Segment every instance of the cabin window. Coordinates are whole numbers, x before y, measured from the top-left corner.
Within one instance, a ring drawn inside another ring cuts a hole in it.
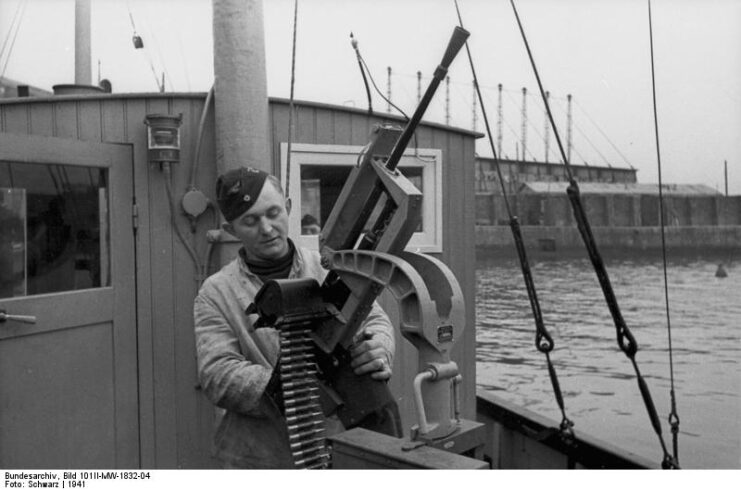
[[[0,162],[0,277],[0,298],[7,298],[110,286],[108,194],[107,170],[80,166],[7,162]]]
[[[358,162],[358,156],[363,148],[359,146],[295,144],[291,146],[291,170],[287,172],[287,143],[282,143],[281,148],[281,167],[282,183],[293,203],[293,208],[289,217],[291,237],[295,242],[311,249],[318,249],[318,234],[326,220],[351,170]],[[405,177],[423,193],[423,210],[421,223],[407,246],[408,250],[424,252],[442,252],[442,209],[441,150],[431,149],[410,149],[403,156],[398,167]]]

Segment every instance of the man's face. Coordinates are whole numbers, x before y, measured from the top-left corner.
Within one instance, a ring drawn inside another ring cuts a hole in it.
[[[224,229],[236,237],[242,242],[248,259],[256,261],[270,261],[279,259],[285,256],[290,250],[287,242],[288,228],[288,214],[290,210],[290,204],[271,181],[266,180],[255,204],[243,214],[234,220],[223,225]]]

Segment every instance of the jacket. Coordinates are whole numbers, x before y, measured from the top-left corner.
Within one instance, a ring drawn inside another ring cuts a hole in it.
[[[199,381],[206,397],[218,407],[213,453],[222,466],[236,468],[293,468],[293,462],[289,447],[285,421],[279,410],[265,392],[279,354],[279,333],[273,328],[253,328],[258,315],[246,315],[245,311],[263,284],[261,279],[249,270],[241,258],[238,257],[204,282],[194,302],[194,319]],[[394,329],[390,321],[379,305],[375,303],[361,329],[383,342],[391,364],[395,347]],[[297,246],[289,278],[314,278],[321,283],[328,272],[321,266],[319,253]],[[327,435],[343,430],[339,421],[329,419]]]

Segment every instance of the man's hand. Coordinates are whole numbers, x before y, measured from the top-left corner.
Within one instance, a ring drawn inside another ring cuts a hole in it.
[[[377,380],[389,380],[392,374],[392,368],[390,364],[388,355],[381,341],[372,338],[372,334],[364,333],[362,337],[350,349],[350,353],[352,358],[351,365],[356,375],[361,375],[370,373],[371,378]]]

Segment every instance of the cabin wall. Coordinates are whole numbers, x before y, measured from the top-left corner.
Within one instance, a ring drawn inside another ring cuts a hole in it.
[[[137,308],[141,465],[147,468],[207,468],[213,466],[210,456],[214,409],[201,393],[197,382],[192,313],[192,306],[201,278],[197,265],[173,229],[173,221],[196,252],[201,266],[207,251],[206,232],[218,226],[218,213],[208,209],[192,229],[179,204],[188,186],[205,94],[109,94],[84,96],[66,96],[0,101],[0,132],[132,145],[136,204]],[[462,395],[464,418],[475,418],[475,397],[474,240],[474,134],[435,126],[421,126],[416,134],[419,147],[442,149],[443,177],[443,252],[439,256],[457,275],[466,301],[466,331],[452,353],[464,377]],[[302,104],[297,107],[293,143],[366,145],[372,126],[384,118],[370,117],[364,112],[314,104]],[[153,113],[182,114],[180,162],[172,167],[171,186],[174,203],[171,211],[164,172],[147,161],[145,114]],[[406,429],[412,422],[411,383],[417,370],[415,349],[399,335],[392,387],[401,404]],[[195,184],[213,203],[216,176],[213,111],[209,112],[205,123]],[[271,101],[272,163],[275,174],[279,173],[280,142],[287,142],[288,105],[281,101]],[[394,318],[396,307],[387,297],[381,303]],[[220,265],[213,259],[209,274]]]
[[[47,136],[88,141],[130,144],[133,150],[134,188],[139,226],[136,235],[137,325],[138,339],[141,466],[148,468],[202,468],[210,466],[210,436],[213,424],[213,407],[198,391],[194,345],[192,306],[198,288],[196,268],[173,230],[163,171],[147,162],[145,114],[154,113],[184,114],[181,132],[181,162],[173,166],[171,183],[176,202],[185,191],[205,94],[137,96],[95,96],[40,98],[26,98],[21,101],[0,102],[0,132]],[[209,119],[203,140],[198,184],[207,194],[211,193],[215,183],[214,170],[213,118]],[[202,255],[205,248],[205,232],[216,224],[208,213],[200,221],[194,233],[190,232],[189,223],[176,203],[174,215],[177,225]]]

